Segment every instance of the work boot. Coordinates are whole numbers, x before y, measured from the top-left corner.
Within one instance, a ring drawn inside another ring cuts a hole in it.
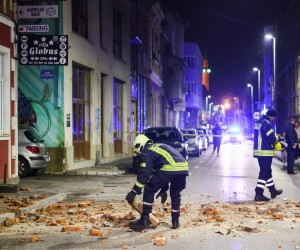
[[[256,194],[254,200],[255,201],[270,201],[270,199],[266,197],[262,194]]]
[[[149,216],[145,215],[142,215],[141,218],[135,221],[129,223],[129,228],[139,230],[146,229],[150,229],[155,227],[151,226],[151,223],[149,219]]]
[[[277,197],[275,196],[282,194],[283,192],[283,190],[281,189],[275,189],[275,190],[271,192],[271,198],[273,199]]]
[[[176,229],[180,227],[179,218],[180,217],[172,217],[172,229]]]

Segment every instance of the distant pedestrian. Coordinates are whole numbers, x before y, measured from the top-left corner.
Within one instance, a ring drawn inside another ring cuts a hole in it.
[[[263,195],[265,186],[267,186],[271,194],[271,198],[274,199],[278,195],[282,194],[283,191],[280,189],[276,189],[275,186],[272,175],[272,160],[275,155],[274,149],[276,144],[279,143],[272,126],[270,122],[274,121],[277,116],[277,112],[273,109],[269,109],[263,117],[258,120],[254,125],[254,141],[253,156],[258,159],[260,169],[256,187],[255,190],[255,201],[267,201],[271,200]]]
[[[298,173],[294,171],[294,166],[296,158],[298,145],[298,139],[297,134],[295,128],[296,117],[291,117],[288,124],[286,128],[285,134],[285,138],[288,145],[286,151],[287,149],[287,173],[290,174],[296,174]]]
[[[295,129],[297,134],[297,149],[296,158],[297,162],[300,155],[300,148],[299,143],[300,145],[299,141],[300,143],[300,128],[299,123],[296,119],[295,125]]]
[[[216,149],[217,149],[217,156],[219,156],[220,148],[222,137],[222,130],[219,124],[217,123],[216,122],[215,126],[212,131],[213,137],[213,150],[212,154],[213,156]]]

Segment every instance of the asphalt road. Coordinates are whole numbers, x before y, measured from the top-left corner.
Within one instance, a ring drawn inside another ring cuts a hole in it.
[[[20,232],[20,227],[9,230],[4,230],[0,235],[0,249],[123,249],[128,249],[152,249],[230,249],[234,250],[245,249],[300,249],[300,218],[294,216],[300,209],[294,207],[293,202],[300,202],[300,175],[289,175],[281,170],[282,164],[278,159],[274,158],[273,163],[273,176],[277,188],[283,188],[283,194],[267,204],[258,205],[253,201],[258,172],[258,161],[252,157],[252,142],[245,141],[241,144],[221,144],[220,157],[211,155],[212,145],[199,157],[190,157],[190,175],[187,179],[187,187],[182,193],[182,204],[187,211],[182,217],[182,227],[176,230],[170,229],[170,224],[166,223],[153,230],[147,230],[143,232],[134,232],[121,228],[113,228],[105,238],[90,237],[84,234],[75,233],[65,234],[45,229],[40,236],[42,240],[38,242],[32,243],[26,240],[34,231],[34,222],[30,232]],[[90,199],[102,201],[108,200],[117,202],[121,201],[130,190],[136,180],[136,176],[132,175],[96,177],[88,176],[39,176],[22,179],[21,186],[33,186],[38,192],[61,193],[66,193],[70,199],[83,200]],[[206,206],[214,206],[219,210],[221,215],[226,217],[226,221],[222,223],[208,223],[202,215],[202,208]],[[282,221],[271,219],[269,215],[257,215],[256,210],[259,206],[279,208],[285,213],[285,217]],[[167,239],[167,245],[158,247],[150,238],[152,234],[163,233]],[[242,225],[246,225],[250,228],[259,228],[259,232],[237,231]],[[231,229],[227,236],[218,232],[219,226]],[[264,195],[269,196],[267,189]],[[231,206],[230,212],[225,209]]]

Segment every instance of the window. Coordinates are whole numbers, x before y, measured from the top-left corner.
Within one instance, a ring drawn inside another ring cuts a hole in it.
[[[114,56],[118,58],[122,58],[122,26],[121,28],[122,22],[121,13],[114,9],[113,12],[113,52]]]
[[[82,36],[86,38],[88,37],[88,17],[87,4],[87,0],[72,0],[72,30]]]
[[[73,91],[72,95],[73,99],[73,134],[74,156],[75,160],[85,159],[89,159],[90,155],[89,154],[90,129],[89,125],[90,121],[90,70],[81,66],[73,64]]]
[[[138,123],[137,126],[137,130],[138,132],[142,132],[146,127],[147,107],[146,103],[147,97],[147,78],[141,75],[139,75],[138,78],[138,85],[137,92],[138,90],[137,97],[137,107],[138,105],[137,112],[137,119]]]
[[[186,82],[185,85],[186,94],[189,95],[193,94],[197,94],[197,87],[195,82]]]
[[[114,126],[114,147],[115,153],[122,153],[122,134],[123,129],[122,118],[123,117],[122,112],[122,99],[123,93],[122,89],[123,87],[121,82],[116,79],[113,79],[113,98]]]
[[[191,68],[195,68],[195,66],[194,57],[192,56],[187,56],[186,55],[185,60],[187,67]]]
[[[103,17],[102,13],[103,9],[103,4],[102,0],[99,0],[99,22],[100,22],[99,26],[100,30],[99,29],[100,35],[100,44],[103,48],[103,25],[102,27],[103,23]]]

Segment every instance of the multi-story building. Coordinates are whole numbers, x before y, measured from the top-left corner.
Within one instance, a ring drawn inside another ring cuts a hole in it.
[[[24,63],[19,66],[19,89],[31,104],[32,109],[36,114],[36,120],[28,126],[36,127],[37,131],[47,145],[51,156],[51,162],[45,171],[53,173],[113,161],[131,155],[130,144],[133,131],[131,111],[130,46],[130,0],[84,0],[80,1],[72,0],[56,2],[50,6],[53,14],[58,9],[57,17],[45,18],[38,19],[34,18],[25,19],[19,17],[18,22],[23,25],[36,24],[49,26],[48,32],[23,32],[20,36],[21,41],[34,41],[29,46],[39,53],[49,52],[53,44],[61,42],[58,49],[66,49],[58,53],[63,58],[55,66],[50,62],[41,64],[34,61],[30,63]],[[19,116],[29,115],[22,111]],[[35,48],[35,44],[41,47]],[[57,57],[51,57],[53,61]],[[33,4],[39,5],[38,1]]]
[[[185,42],[184,47],[185,69],[185,88],[186,101],[185,122],[184,127],[189,128],[195,128],[200,127],[200,123],[202,118],[202,113],[203,109],[202,104],[202,64],[203,60],[201,52],[198,45],[195,43],[189,42]],[[205,107],[206,119],[208,115],[208,107]]]
[[[164,48],[163,52],[164,60],[163,66],[164,76],[163,86],[165,91],[164,98],[164,108],[165,112],[164,116],[164,125],[171,126],[184,127],[184,114],[186,106],[185,105],[184,80],[184,26],[182,21],[180,17],[177,12],[170,10],[165,6],[165,19],[163,23],[163,36],[165,40]]]
[[[16,35],[15,10],[12,4],[13,1],[7,0],[0,1],[0,79],[0,153],[0,183],[8,183],[15,184],[19,183],[18,172],[17,150],[18,148],[17,115],[17,87],[18,89],[17,76],[16,45]]]
[[[295,115],[300,116],[300,95],[299,97],[300,89],[300,15],[299,17],[300,9],[300,2],[296,0],[291,0],[288,8],[284,16],[280,17],[280,21],[278,21],[278,31],[276,43],[277,45],[277,85],[276,106],[277,110],[280,115],[277,119],[277,127],[278,132],[283,132],[289,117]]]
[[[151,6],[148,1],[141,1],[131,0],[131,11],[130,17],[131,21],[130,32],[131,56],[131,86],[132,90],[131,92],[132,116],[133,122],[131,122],[134,132],[131,139],[136,135],[137,132],[142,132],[148,125],[147,114],[149,113],[148,110],[150,108],[147,104],[150,97],[149,90],[150,75],[149,52],[149,32],[150,24],[149,26],[150,19],[149,15]]]

